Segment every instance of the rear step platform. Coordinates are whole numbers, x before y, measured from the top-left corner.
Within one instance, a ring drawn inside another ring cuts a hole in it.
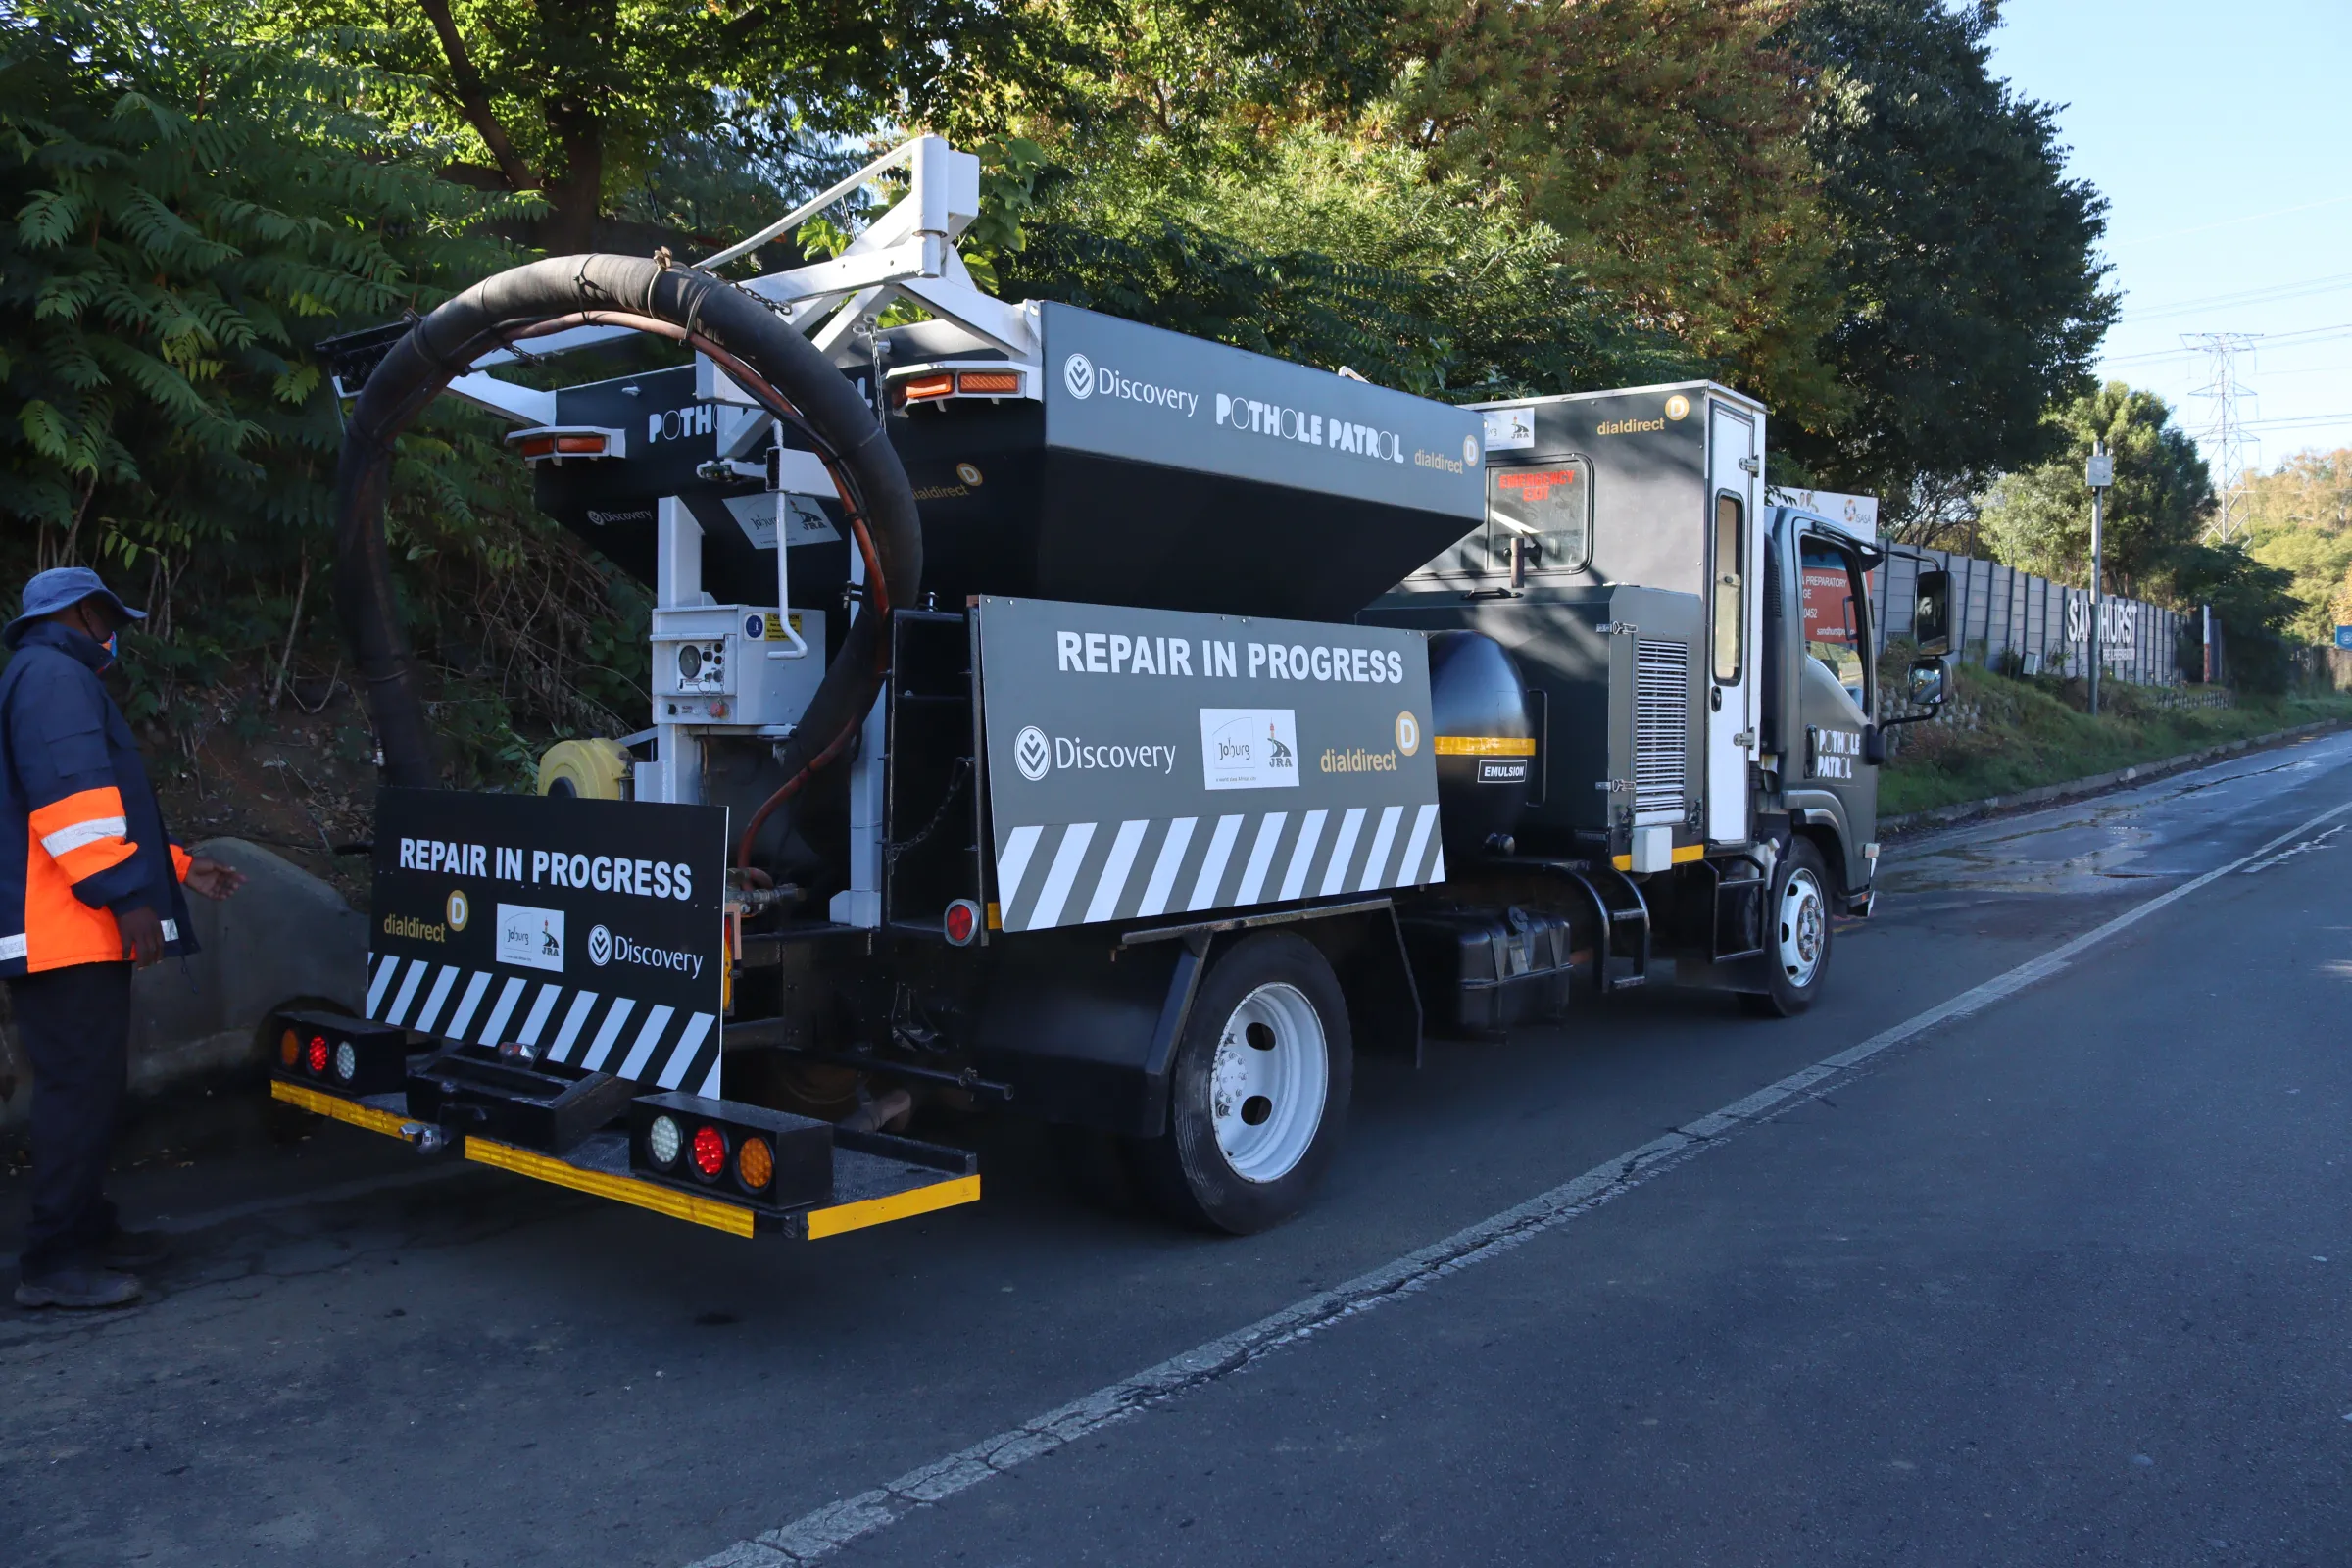
[[[477,1134],[453,1139],[464,1158],[748,1238],[762,1232],[810,1241],[975,1201],[981,1197],[976,1153],[879,1133],[858,1133],[833,1129],[831,1196],[824,1201],[771,1211],[648,1178],[631,1169],[629,1135],[615,1130],[589,1131],[560,1156]],[[416,1143],[430,1124],[410,1115],[407,1093],[386,1093],[347,1098],[274,1076],[270,1084],[273,1099],[360,1128]]]

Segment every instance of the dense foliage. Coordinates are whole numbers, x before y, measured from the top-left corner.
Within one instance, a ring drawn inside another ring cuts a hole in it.
[[[1788,42],[1822,73],[1807,135],[1839,234],[1829,276],[1842,306],[1823,348],[1848,397],[1838,416],[1790,433],[1790,452],[1838,487],[1883,496],[1889,525],[1915,542],[1927,542],[1990,476],[2045,455],[2051,431],[2041,411],[2089,390],[2091,360],[2118,308],[2093,249],[2103,233],[2105,203],[2087,183],[2066,177],[2051,106],[2018,99],[1989,71],[1992,6],[1948,9],[1938,0],[1814,0],[1788,28]]]
[[[2258,561],[2291,574],[2292,594],[2300,607],[2289,626],[2299,641],[2330,643],[2334,625],[2352,623],[2352,448],[2327,453],[2306,452],[2293,457],[2269,473],[2246,475],[2233,496],[2240,534]]]
[[[201,710],[188,695],[240,657],[288,659],[301,615],[324,608],[329,491],[341,429],[312,345],[323,335],[424,308],[511,256],[482,226],[522,210],[435,177],[447,155],[437,143],[395,134],[363,108],[376,82],[310,52],[237,36],[231,16],[174,7],[140,16],[44,3],[0,21],[0,504],[10,520],[1,546],[13,574],[72,559],[101,564],[156,614],[129,661],[143,713],[188,723]],[[410,585],[424,642],[461,671],[491,662],[531,666],[510,690],[584,716],[622,695],[588,673],[611,629],[575,616],[563,625],[514,612],[511,575],[531,555],[555,577],[591,569],[576,554],[548,556],[553,529],[534,522],[493,425],[452,411],[403,444],[392,526],[413,569]],[[503,705],[453,687],[444,716],[467,753],[509,745]]]

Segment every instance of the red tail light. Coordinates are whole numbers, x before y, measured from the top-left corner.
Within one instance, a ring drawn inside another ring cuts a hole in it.
[[[722,1132],[715,1126],[706,1124],[696,1129],[691,1142],[691,1155],[696,1171],[707,1180],[715,1180],[724,1172],[727,1158],[727,1142]]]
[[[311,1073],[322,1075],[326,1072],[330,1057],[330,1047],[323,1035],[314,1035],[307,1046],[307,1063]]]
[[[979,915],[978,906],[973,901],[960,899],[952,902],[947,907],[944,921],[945,933],[951,944],[960,947],[969,945],[977,934]]]

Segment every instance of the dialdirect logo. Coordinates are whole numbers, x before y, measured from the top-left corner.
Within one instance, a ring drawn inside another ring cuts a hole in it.
[[[1690,412],[1690,400],[1685,396],[1678,393],[1667,398],[1664,410],[1668,419],[1678,421],[1687,416]]]
[[[420,942],[445,943],[448,939],[449,927],[445,924],[429,923],[416,917],[386,913],[381,923],[381,931],[386,936]]]
[[[462,932],[466,929],[470,913],[469,900],[464,890],[454,890],[449,894],[445,906],[445,916],[450,930]]]
[[[1394,729],[1396,747],[1407,758],[1416,754],[1420,743],[1421,729],[1417,716],[1408,710],[1398,712]]]

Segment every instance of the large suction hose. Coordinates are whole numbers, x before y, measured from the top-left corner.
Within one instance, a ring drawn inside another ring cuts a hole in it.
[[[867,405],[816,348],[756,298],[707,272],[615,255],[584,255],[534,262],[488,278],[421,318],[368,376],[347,427],[336,481],[337,601],[381,747],[383,778],[396,786],[434,787],[440,783],[438,757],[393,585],[383,516],[394,441],[425,406],[480,356],[524,339],[586,324],[622,325],[664,336],[709,356],[770,414],[812,439],[834,481],[867,569],[868,599],[781,757],[787,782],[755,815],[743,835],[743,859],[760,821],[850,745],[870,707],[888,663],[888,611],[910,600],[922,575],[922,539],[917,510],[903,466]]]

